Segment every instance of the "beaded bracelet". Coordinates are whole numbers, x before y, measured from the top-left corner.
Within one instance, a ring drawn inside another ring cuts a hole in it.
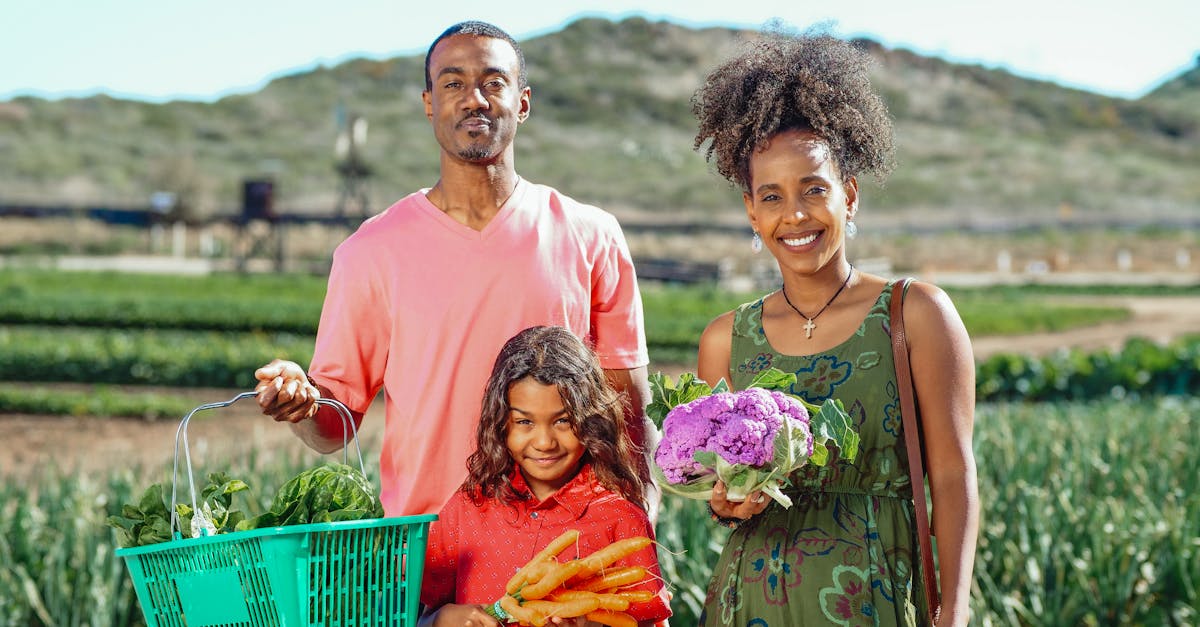
[[[712,520],[719,525],[732,529],[737,529],[744,521],[743,519],[735,518],[728,518],[719,516],[712,507],[711,502],[707,504],[708,511]]]

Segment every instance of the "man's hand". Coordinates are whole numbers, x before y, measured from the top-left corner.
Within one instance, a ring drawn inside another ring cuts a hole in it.
[[[277,421],[296,423],[314,416],[318,408],[316,402],[321,396],[320,391],[310,383],[303,368],[294,362],[276,359],[255,371],[255,377],[259,382],[255,389],[257,393],[256,400],[264,414],[271,416]]]

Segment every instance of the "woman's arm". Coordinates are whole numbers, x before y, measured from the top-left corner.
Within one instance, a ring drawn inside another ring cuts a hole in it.
[[[699,343],[697,376],[711,386],[715,386],[723,378],[732,387],[730,366],[732,333],[734,312],[730,311],[716,318],[703,330]]]
[[[703,332],[699,344],[697,376],[711,386],[715,386],[723,378],[732,387],[732,380],[730,367],[732,334],[734,315],[732,311],[721,315],[712,321]],[[745,520],[763,511],[770,502],[758,491],[751,494],[745,501],[732,502],[725,499],[726,492],[724,482],[717,481],[710,504],[714,513],[720,518]]]
[[[975,366],[969,337],[958,313],[947,295],[936,286],[913,282],[904,303],[904,317],[909,338],[913,379],[919,409],[933,512],[932,527],[935,531],[942,605],[940,625],[966,625],[969,618],[969,599],[979,522],[979,504],[975,461],[972,446],[975,400]]]

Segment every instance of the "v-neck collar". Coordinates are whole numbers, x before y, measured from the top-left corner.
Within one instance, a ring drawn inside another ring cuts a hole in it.
[[[511,194],[495,215],[482,230],[476,230],[452,218],[428,200],[428,194],[431,188],[421,189],[417,195],[417,206],[443,227],[465,239],[473,241],[485,241],[495,232],[500,229],[523,204],[524,198],[531,184],[518,175],[516,184]]]

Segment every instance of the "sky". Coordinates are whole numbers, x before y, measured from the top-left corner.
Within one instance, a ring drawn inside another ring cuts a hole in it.
[[[837,36],[868,36],[890,47],[899,47],[956,62],[973,63],[1112,96],[1136,98],[1197,63],[1200,52],[1200,0],[1142,0],[1118,3],[1112,0],[1013,0],[985,2],[974,0],[860,0],[856,2],[736,0],[633,1],[621,0],[458,1],[447,4],[401,0],[0,0],[0,101],[21,95],[57,98],[105,93],[117,97],[159,102],[177,99],[211,101],[228,94],[257,91],[272,78],[356,58],[380,59],[421,53],[446,26],[468,18],[493,22],[521,40],[552,32],[583,16],[618,18],[635,15],[693,26],[761,27],[775,17],[796,28],[827,21]]]

